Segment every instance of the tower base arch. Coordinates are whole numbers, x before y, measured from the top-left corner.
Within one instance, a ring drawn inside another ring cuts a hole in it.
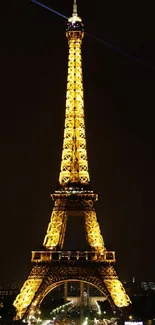
[[[31,315],[34,315],[39,309],[41,303],[48,293],[54,289],[59,285],[64,282],[69,281],[79,281],[88,283],[91,285],[96,287],[106,298],[109,302],[111,306],[112,310],[117,310],[129,305],[130,301],[128,296],[126,294],[122,284],[119,279],[113,266],[113,264],[108,261],[102,261],[98,262],[91,260],[71,260],[63,260],[59,259],[61,260],[56,260],[41,262],[40,263],[36,262],[33,267],[31,272],[28,278],[24,284],[22,289],[20,293],[15,300],[14,305],[17,311],[16,315],[16,319],[20,319],[27,318]]]

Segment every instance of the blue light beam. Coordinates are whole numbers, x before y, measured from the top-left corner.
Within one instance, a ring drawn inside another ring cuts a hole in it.
[[[32,2],[50,11],[58,15],[63,18],[68,19],[68,17],[51,8],[35,0],[31,0]]]
[[[155,72],[155,66],[153,66],[147,62],[140,59],[126,52],[120,48],[116,47],[109,43],[101,39],[94,36],[89,33],[85,32],[86,35],[93,38],[94,39],[105,45],[109,48],[110,48],[116,52],[117,52],[136,62],[149,68],[154,70]]]
[[[119,53],[130,59],[155,71],[155,67],[150,64],[149,63],[138,58],[126,52],[120,48],[116,47],[109,43],[97,37],[96,37],[89,33],[85,32],[86,35],[92,38],[97,41],[98,41],[114,51]],[[30,0],[34,3],[56,14],[65,19],[68,19],[68,17],[49,7],[43,4],[38,1],[34,0]]]

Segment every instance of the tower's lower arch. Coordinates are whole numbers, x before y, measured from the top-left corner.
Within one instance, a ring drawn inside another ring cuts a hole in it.
[[[104,287],[101,291],[101,289],[97,287],[97,285],[92,283],[86,279],[85,280],[81,279],[75,279],[70,278],[72,279],[62,280],[54,284],[49,284],[49,285],[46,289],[46,290],[41,293],[40,292],[40,296],[36,297],[36,302],[34,299],[34,305],[38,308],[40,308],[40,306],[43,301],[48,294],[53,290],[59,286],[65,283],[66,282],[81,282],[81,281],[86,284],[88,284],[96,288],[105,298],[106,300],[107,298],[109,302],[113,311],[116,309],[110,296],[107,296],[108,294],[106,287]],[[37,300],[37,305],[35,305],[36,303]],[[105,291],[102,291],[103,290]],[[32,305],[33,307],[33,304]]]
[[[40,286],[36,292],[33,299],[31,303],[28,307],[24,314],[24,318],[26,318],[33,314],[37,313],[39,309],[42,302],[47,295],[58,286],[65,282],[76,281],[87,283],[97,288],[109,302],[113,311],[117,309],[112,298],[111,293],[108,289],[104,281],[105,279],[105,273],[109,277],[110,275],[108,270],[109,268],[104,267],[104,275],[103,272],[103,268],[97,268],[90,264],[89,267],[83,267],[60,265],[62,266],[54,266],[50,268],[44,277],[42,282]]]

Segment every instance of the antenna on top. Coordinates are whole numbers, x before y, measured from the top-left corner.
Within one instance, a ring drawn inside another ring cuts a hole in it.
[[[73,7],[73,16],[77,16],[77,4],[76,0],[74,0]]]

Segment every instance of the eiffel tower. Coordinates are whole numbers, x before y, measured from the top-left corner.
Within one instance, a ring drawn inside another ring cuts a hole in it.
[[[90,185],[86,145],[83,93],[82,66],[81,47],[84,34],[84,27],[81,18],[78,16],[76,0],[74,0],[72,17],[68,19],[66,34],[69,46],[68,72],[66,101],[65,122],[63,145],[61,167],[59,179],[59,188],[51,195],[54,202],[53,210],[41,251],[32,251],[32,269],[20,292],[14,301],[14,305],[16,309],[16,320],[25,318],[26,320],[31,316],[36,315],[39,310],[40,304],[48,293],[59,285],[68,281],[74,280],[88,283],[98,288],[108,300],[113,310],[121,309],[128,306],[131,302],[114,268],[115,262],[115,252],[106,250],[104,242],[97,219],[94,204],[97,199],[97,195],[91,190]],[[67,251],[63,250],[66,229],[67,219],[81,215],[84,219],[86,238],[90,248],[90,251]]]

